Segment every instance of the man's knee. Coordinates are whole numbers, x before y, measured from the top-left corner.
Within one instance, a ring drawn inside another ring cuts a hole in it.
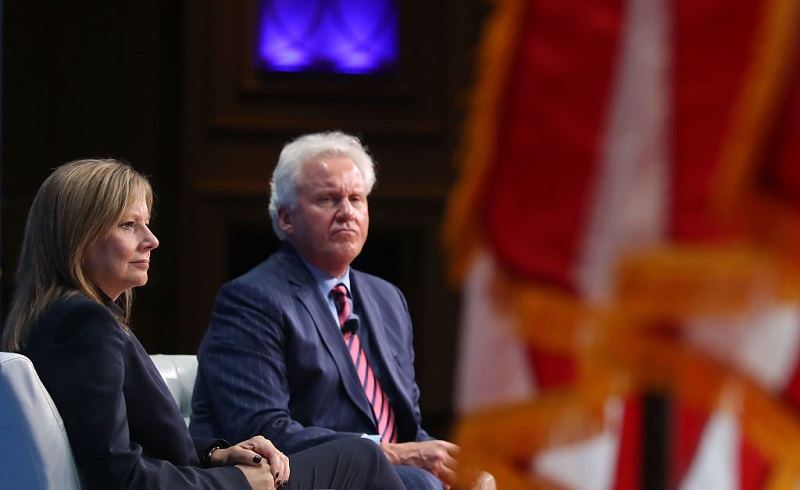
[[[431,473],[423,469],[416,467],[404,465],[393,465],[396,471],[405,485],[407,490],[443,490],[443,483]]]
[[[379,445],[367,438],[358,438],[356,439],[346,439],[350,448],[354,456],[360,459],[364,459],[370,461],[383,459],[383,452]]]

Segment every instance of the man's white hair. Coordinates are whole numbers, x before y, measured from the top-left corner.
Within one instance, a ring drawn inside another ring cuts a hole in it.
[[[318,161],[322,157],[345,157],[351,160],[361,172],[366,188],[366,194],[370,193],[376,181],[375,164],[365,148],[357,137],[337,131],[303,135],[285,145],[281,152],[270,182],[270,190],[269,213],[276,236],[281,240],[285,240],[286,236],[285,232],[281,229],[278,211],[281,207],[292,209],[296,203],[299,174],[305,164]]]

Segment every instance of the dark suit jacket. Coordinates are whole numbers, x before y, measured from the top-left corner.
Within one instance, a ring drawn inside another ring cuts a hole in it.
[[[121,328],[109,308],[80,295],[51,304],[33,326],[22,353],[31,359],[41,380],[53,399],[63,419],[84,487],[100,489],[175,489],[250,488],[242,472],[234,467],[206,469],[200,468],[200,456],[214,441],[210,439],[193,441],[173,399],[156,368],[136,337]]]
[[[223,286],[217,298],[208,330],[198,351],[199,369],[194,392],[190,429],[193,435],[204,436],[216,433],[227,438],[245,438],[260,434],[272,440],[279,449],[291,453],[335,438],[360,437],[362,433],[377,434],[371,410],[343,341],[339,328],[307,267],[289,245],[285,245],[264,262],[244,275]],[[381,376],[380,381],[396,413],[399,442],[431,439],[420,426],[419,393],[414,374],[411,321],[403,295],[396,287],[379,278],[350,269],[351,287],[361,322],[360,328],[366,328],[372,344],[370,363]]]

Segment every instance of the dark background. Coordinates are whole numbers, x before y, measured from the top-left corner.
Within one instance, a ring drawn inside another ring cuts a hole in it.
[[[446,286],[440,239],[442,213],[454,178],[454,152],[462,125],[477,43],[488,6],[481,0],[401,0],[401,61],[396,73],[380,77],[269,75],[254,70],[253,53],[257,0],[128,0],[81,1],[5,0],[3,6],[2,308],[7,311],[25,217],[34,193],[51,168],[68,160],[93,156],[123,158],[151,177],[157,196],[153,227],[162,244],[154,256],[148,287],[137,290],[132,327],[150,353],[194,353],[205,328],[218,286],[266,258],[277,245],[266,214],[268,180],[282,144],[301,133],[338,128],[361,136],[378,162],[378,184],[370,198],[371,234],[357,266],[395,283],[406,293],[414,322],[417,373],[426,425],[434,435],[444,436],[451,420],[458,305],[457,294]]]

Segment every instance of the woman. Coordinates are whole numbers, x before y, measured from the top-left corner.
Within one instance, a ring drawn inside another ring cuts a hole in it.
[[[404,488],[376,444],[364,439],[339,439],[287,457],[260,435],[232,446],[221,440],[192,440],[172,398],[159,373],[127,324],[131,306],[132,288],[147,284],[150,254],[160,244],[149,228],[152,193],[148,180],[127,165],[113,160],[79,160],[60,166],[43,182],[30,209],[23,242],[14,300],[2,338],[2,350],[19,351],[30,358],[62,415],[84,487],[106,489],[129,488],[149,489],[214,488],[268,489],[284,485],[288,488]]]

